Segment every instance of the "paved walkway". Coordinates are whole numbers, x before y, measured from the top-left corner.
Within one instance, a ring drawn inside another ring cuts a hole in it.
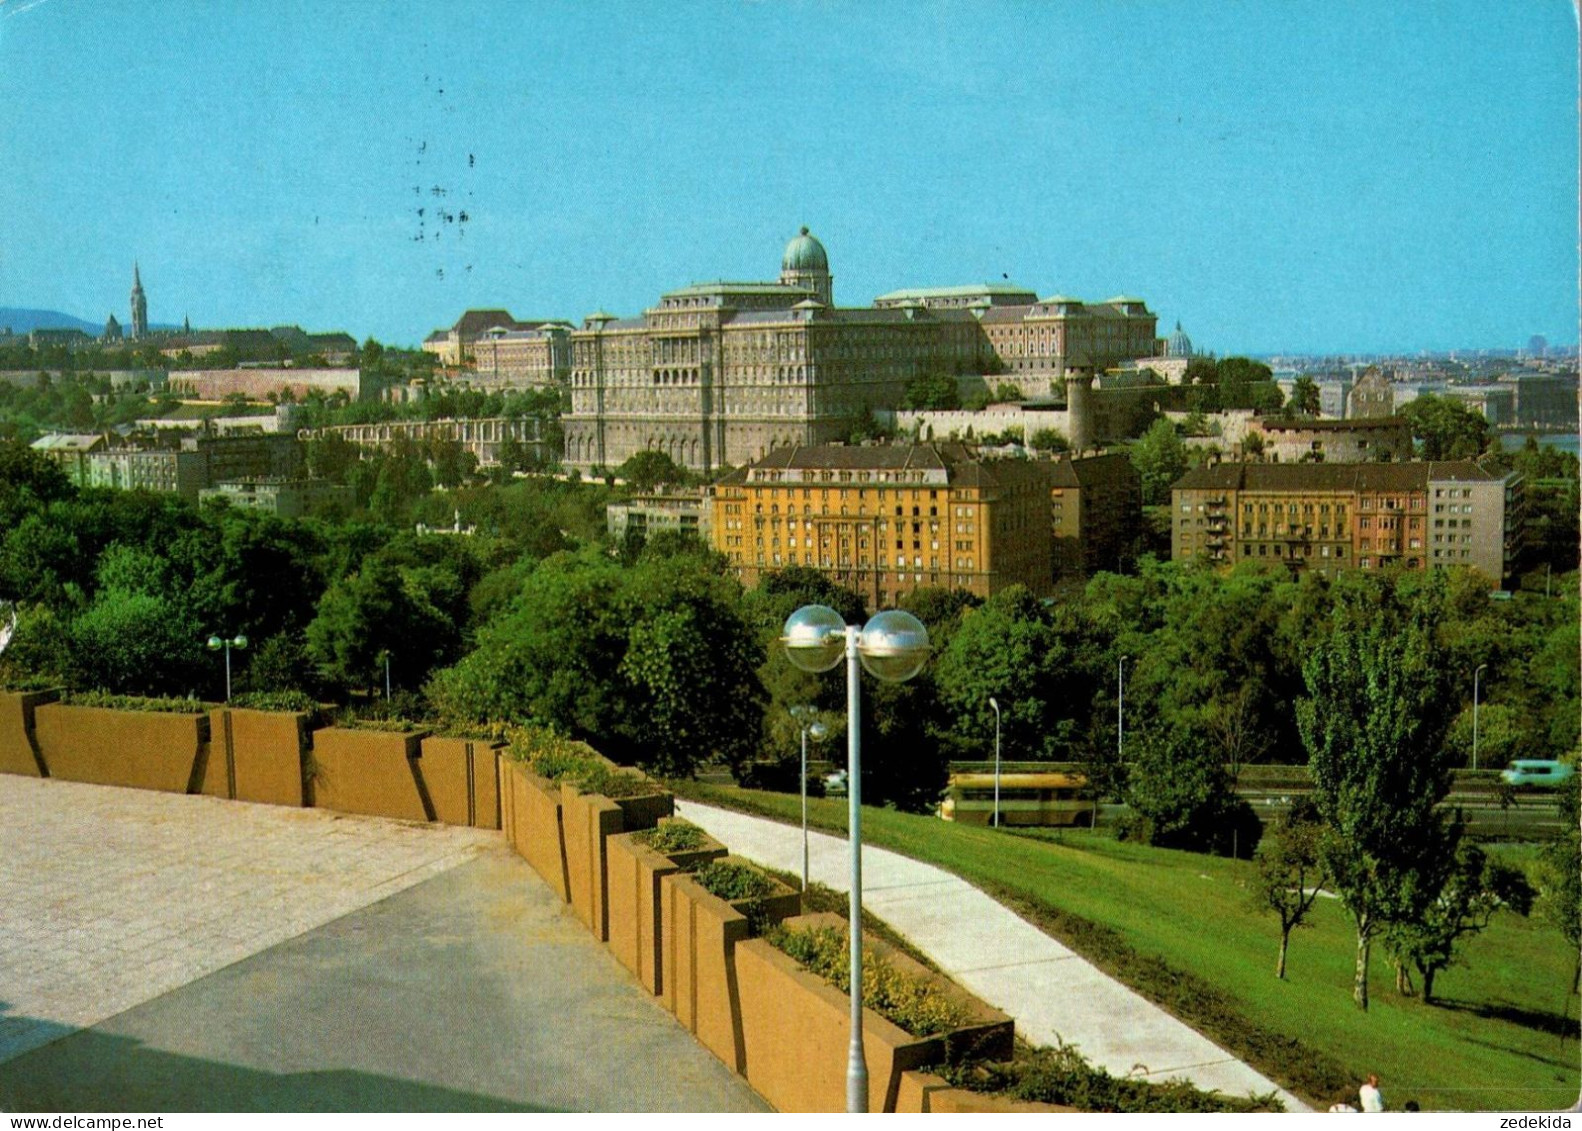
[[[1292,1112],[1312,1109],[1181,1022],[1104,973],[963,880],[943,870],[882,849],[863,846],[864,906],[905,936],[957,982],[1015,1019],[1018,1033],[1034,1044],[1053,1045],[1060,1038],[1114,1074],[1188,1078],[1203,1088],[1236,1095],[1276,1091]],[[733,853],[800,875],[802,856],[801,828],[735,812],[678,800],[677,811],[727,845]],[[846,839],[813,832],[810,839],[810,878],[841,892],[848,890],[849,856]]]
[[[497,833],[167,794],[0,775],[0,1110],[479,1110],[760,1111],[761,1101],[687,1034],[588,933]]]

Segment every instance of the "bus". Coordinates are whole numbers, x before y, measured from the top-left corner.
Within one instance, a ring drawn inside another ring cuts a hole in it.
[[[1086,778],[1079,774],[1056,772],[1014,772],[999,775],[1000,825],[1092,828],[1098,806],[1097,800],[1088,795]],[[988,825],[994,821],[995,775],[991,772],[963,772],[950,775],[947,794],[939,809],[941,818],[965,824]]]

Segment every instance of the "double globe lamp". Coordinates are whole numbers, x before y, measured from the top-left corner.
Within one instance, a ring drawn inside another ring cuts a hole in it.
[[[833,669],[845,655],[847,670],[848,811],[849,815],[850,890],[849,900],[851,1037],[847,1073],[847,1113],[865,1113],[868,1105],[868,1076],[863,1045],[863,1006],[861,907],[861,836],[860,665],[879,680],[901,684],[917,675],[927,660],[930,649],[926,627],[914,616],[900,609],[878,613],[863,626],[847,625],[839,612],[820,604],[800,608],[786,620],[781,640],[792,663],[802,670],[818,673]]]

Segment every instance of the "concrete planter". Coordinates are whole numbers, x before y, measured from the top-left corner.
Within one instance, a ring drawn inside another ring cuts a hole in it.
[[[562,825],[560,786],[536,774],[523,763],[501,757],[499,761],[502,827],[510,844],[534,869],[565,902],[570,898]]]
[[[306,805],[306,754],[310,744],[309,732],[310,716],[304,712],[279,712],[226,707],[214,709],[210,715],[211,750],[202,789],[205,794],[239,800],[298,807]]]
[[[911,1070],[902,1072],[895,1111],[899,1113],[937,1113],[960,1114],[1017,1113],[1044,1114],[1078,1112],[1074,1107],[1027,1101],[1022,1101],[955,1088],[941,1078],[932,1074]]]
[[[392,732],[351,728],[329,727],[313,732],[313,806],[343,812],[419,821],[434,820],[433,805],[427,794],[417,763],[424,731]]]
[[[730,903],[707,892],[689,874],[675,873],[661,878],[661,927],[664,937],[661,998],[664,1004],[699,1041],[734,1071],[742,1072],[747,1061],[737,980],[737,944],[749,941],[748,901]],[[800,895],[776,883],[777,891],[759,902],[766,921],[776,922],[800,911]]]
[[[848,995],[806,970],[763,939],[753,939],[737,945],[735,966],[744,1072],[750,1084],[780,1112],[840,1112],[845,1110],[845,1081],[850,1035],[850,1001]],[[871,1010],[864,1010],[864,1047],[869,1077],[869,1111],[897,1112],[904,1073],[968,1047],[984,1057],[1008,1057],[1012,1052],[1013,1026],[1010,1018],[949,983],[940,981],[968,1007],[974,1021],[958,1030],[929,1037],[913,1037]],[[893,965],[928,979],[938,976],[865,935],[865,946],[885,956]],[[845,925],[834,915],[810,915],[787,921],[787,926]]]
[[[688,852],[663,854],[633,839],[638,834],[626,833],[609,837],[606,843],[607,876],[608,946],[617,959],[632,972],[649,992],[658,995],[662,988],[664,935],[661,929],[661,878],[726,855],[725,847],[705,836],[703,847]]]
[[[668,792],[615,800],[596,793],[584,793],[567,781],[560,784],[565,857],[570,901],[577,916],[601,942],[609,939],[606,842],[613,835],[656,827],[659,818],[673,814],[674,799]]]
[[[44,765],[36,745],[35,732],[35,709],[41,705],[54,702],[60,697],[57,690],[37,691],[0,691],[0,772],[35,777],[45,776]]]
[[[200,791],[209,733],[209,719],[206,715],[153,712],[70,705],[53,702],[34,707],[35,736],[46,776],[67,780],[184,793]]]
[[[431,736],[422,739],[419,769],[433,804],[436,820],[448,824],[493,829],[501,828],[498,772],[495,763],[502,744],[480,740]]]

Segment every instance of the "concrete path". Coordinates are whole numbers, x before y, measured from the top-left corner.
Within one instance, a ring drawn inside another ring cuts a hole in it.
[[[148,1111],[425,1110],[762,1111],[763,1103],[676,1024],[507,847],[498,833],[0,775],[0,1110]]]
[[[1034,1044],[1053,1045],[1060,1038],[1112,1073],[1156,1078],[1185,1077],[1201,1087],[1235,1095],[1276,1091],[1291,1112],[1312,1109],[1169,1014],[1105,974],[962,879],[940,869],[866,844],[863,851],[864,906],[914,943],[958,983],[1015,1019],[1018,1033]],[[678,800],[676,810],[740,855],[777,869],[801,873],[801,829],[736,812]],[[810,878],[842,892],[848,890],[849,856],[846,839],[813,832],[810,838]]]

